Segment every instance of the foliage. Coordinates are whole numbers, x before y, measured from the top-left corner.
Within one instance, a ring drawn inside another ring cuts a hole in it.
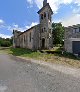
[[[57,45],[55,44],[65,44],[63,43],[64,37],[64,28],[61,23],[52,23],[53,33],[53,39],[54,37],[53,44]]]
[[[29,50],[31,49],[19,48],[10,48],[10,54],[17,56],[21,56],[31,58],[39,58],[40,55],[42,58],[43,54],[42,53],[35,51]]]
[[[12,38],[5,38],[7,39],[3,38],[0,37],[0,46],[3,47],[8,47],[12,45]]]

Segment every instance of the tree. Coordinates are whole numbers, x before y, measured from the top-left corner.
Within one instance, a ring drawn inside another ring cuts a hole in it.
[[[10,38],[6,38],[5,40],[10,42],[11,45],[13,42],[13,38],[12,37]]]
[[[64,28],[61,23],[52,23],[53,33],[53,42],[55,45],[58,44],[63,44],[64,36]]]
[[[12,38],[5,38],[7,39],[3,38],[0,37],[0,46],[4,47],[8,47],[12,45]]]
[[[3,41],[1,45],[1,46],[6,47],[12,46],[11,45],[10,41]]]

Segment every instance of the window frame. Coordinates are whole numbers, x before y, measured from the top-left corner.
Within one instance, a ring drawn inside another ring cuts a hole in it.
[[[30,37],[29,38],[31,43],[31,31],[30,33]]]
[[[41,15],[41,19],[43,20],[43,16],[44,17],[42,13]]]
[[[46,12],[44,12],[44,18],[46,18]]]

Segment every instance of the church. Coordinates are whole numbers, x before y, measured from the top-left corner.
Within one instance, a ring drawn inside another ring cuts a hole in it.
[[[48,2],[47,4],[47,0],[44,0],[43,3],[43,7],[37,12],[39,15],[39,24],[35,26],[34,26],[27,30],[23,32],[20,32],[20,30],[13,30],[13,47],[27,48],[33,50],[34,50],[49,49],[53,47],[53,43],[52,32],[52,16],[53,12],[49,4]]]

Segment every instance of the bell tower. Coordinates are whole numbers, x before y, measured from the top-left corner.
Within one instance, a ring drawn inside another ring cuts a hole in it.
[[[53,12],[49,4],[48,2],[47,4],[47,0],[44,0],[43,2],[43,6],[38,12],[39,16],[40,28],[40,47],[43,49],[48,49],[52,47],[52,41],[53,43],[52,38],[52,16]]]
[[[47,0],[44,0],[43,2],[43,6],[45,6],[47,4]]]

